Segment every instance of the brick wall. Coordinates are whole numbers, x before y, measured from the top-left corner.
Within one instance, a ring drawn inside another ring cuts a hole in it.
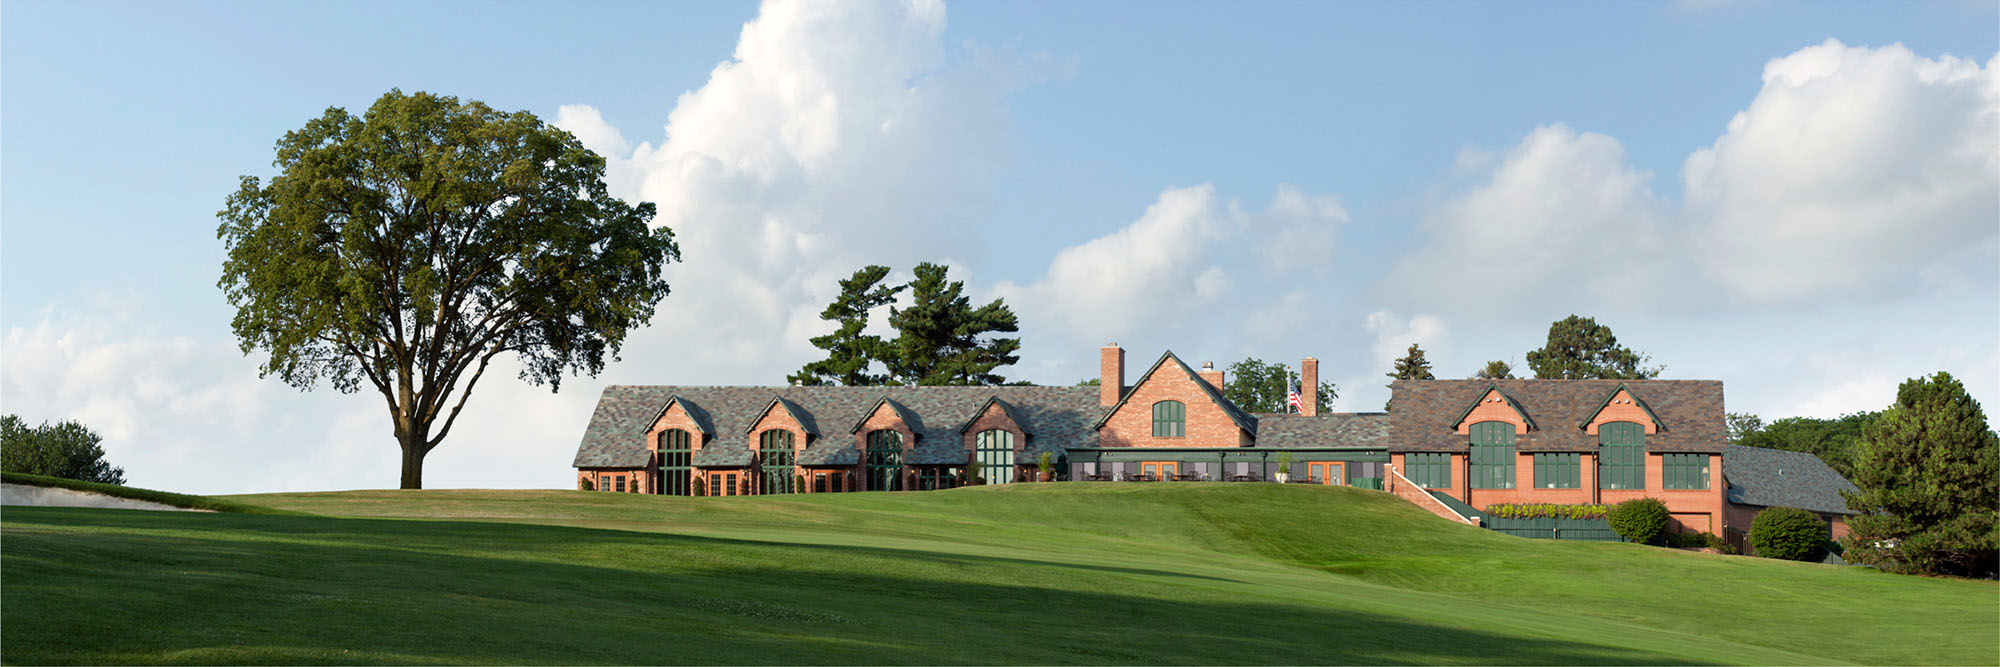
[[[916,443],[916,437],[908,424],[904,422],[899,413],[887,404],[883,402],[868,418],[854,435],[854,446],[861,453],[860,462],[855,468],[854,490],[866,490],[867,482],[866,466],[867,460],[867,438],[871,432],[879,430],[890,430],[898,433],[901,439],[904,461],[908,458]],[[898,471],[898,477],[906,475],[910,469],[906,466]]]
[[[1098,432],[1100,447],[1235,447],[1244,445],[1249,437],[1219,405],[1213,402],[1197,383],[1202,381],[1175,367],[1164,365],[1141,385],[1133,387],[1129,398]],[[1185,437],[1153,437],[1153,404],[1165,400],[1176,400],[1184,404],[1186,421]]]
[[[962,444],[970,461],[977,447],[977,435],[984,431],[996,429],[1006,431],[1012,434],[1016,469],[1007,473],[1011,479],[1018,481],[1024,479],[1023,475],[1033,470],[1033,461],[1024,460],[1022,453],[1027,441],[1026,435],[1019,424],[1015,423],[998,404],[988,404],[983,412],[971,424],[963,434]],[[982,471],[984,475],[990,478],[994,473],[990,471]]]
[[[1646,411],[1637,405],[1633,398],[1627,393],[1621,390],[1612,399],[1586,426],[1585,433],[1597,434],[1600,425],[1611,422],[1626,421],[1637,423],[1643,426],[1645,434],[1657,433],[1657,425]]]

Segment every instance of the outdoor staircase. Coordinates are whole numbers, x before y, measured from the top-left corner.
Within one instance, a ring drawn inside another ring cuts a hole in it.
[[[1388,465],[1384,467],[1388,474],[1384,481],[1389,492],[1417,506],[1442,518],[1456,522],[1474,526],[1481,525],[1479,516],[1473,512],[1473,508],[1448,496],[1430,491],[1421,487],[1400,474],[1393,465]]]

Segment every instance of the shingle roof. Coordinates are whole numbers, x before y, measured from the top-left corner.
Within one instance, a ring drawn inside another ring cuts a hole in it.
[[[1136,382],[1122,389],[1120,400],[1109,409],[1104,411],[1093,425],[1093,429],[1101,428],[1130,398],[1153,374],[1172,362],[1171,366],[1186,374],[1212,401],[1222,408],[1237,426],[1247,432],[1254,438],[1258,433],[1257,418],[1244,411],[1226,398],[1222,393],[1168,350]]]
[[[1390,451],[1468,451],[1468,437],[1455,434],[1453,424],[1467,405],[1474,403],[1491,387],[1497,388],[1542,427],[1517,437],[1516,446],[1521,451],[1595,451],[1598,440],[1576,424],[1587,423],[1608,396],[1622,384],[1633,397],[1643,401],[1664,427],[1644,439],[1648,451],[1722,453],[1725,440],[1723,384],[1713,380],[1398,380],[1392,384],[1391,427],[1385,443]]]
[[[1369,413],[1329,413],[1310,417],[1296,414],[1257,415],[1260,428],[1255,444],[1256,448],[1303,448],[1328,447],[1379,448],[1387,438],[1390,422],[1389,413],[1373,412]]]
[[[997,396],[993,396],[972,412],[970,417],[955,430],[962,435],[975,424],[980,416],[984,414],[991,406],[997,405],[1009,419],[1018,425],[1024,424],[1022,417],[1010,404]],[[1031,440],[1034,436],[1033,432],[1025,433]]]
[[[1496,385],[1489,382],[1488,387],[1480,392],[1478,396],[1459,413],[1458,418],[1451,423],[1450,427],[1455,429],[1476,410],[1487,394],[1497,392],[1510,408],[1514,410],[1525,422],[1526,430],[1532,431],[1539,429],[1531,415],[1527,414],[1520,404],[1505,392],[1500,390]],[[1611,400],[1607,397],[1606,404]]]
[[[1024,460],[1031,460],[1043,450],[1062,455],[1068,448],[1093,446],[1097,438],[1092,424],[1102,412],[1096,387],[981,386],[977,387],[698,387],[614,385],[603,391],[574,459],[574,467],[643,467],[649,461],[643,435],[668,399],[678,396],[685,404],[699,404],[715,427],[715,437],[706,440],[694,457],[694,466],[747,466],[751,461],[748,430],[765,409],[781,398],[806,427],[816,429],[817,420],[844,423],[860,418],[884,397],[908,410],[905,420],[920,437],[905,462],[917,465],[963,463],[966,459],[963,437],[955,429],[976,414],[991,398],[999,397],[1010,409],[1010,415],[1032,436],[1023,446]],[[846,465],[860,461],[854,438],[843,436],[814,437],[798,458],[802,465]]]
[[[1731,503],[1769,507],[1795,507],[1824,513],[1855,514],[1845,503],[1840,491],[1858,492],[1859,488],[1811,453],[1732,445],[1726,445],[1723,456],[1723,474],[1729,485],[1727,497]]]
[[[884,395],[858,416],[849,430],[850,434],[859,433],[861,428],[866,424],[867,420],[885,405],[889,406],[904,423],[908,424],[916,422],[916,416],[899,403]]]

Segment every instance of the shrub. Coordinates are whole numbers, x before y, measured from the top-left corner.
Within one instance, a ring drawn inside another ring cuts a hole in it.
[[[1290,475],[1292,470],[1293,455],[1288,451],[1281,451],[1277,458],[1277,472]]]
[[[0,418],[0,470],[114,485],[124,485],[123,469],[105,462],[100,436],[75,420],[52,424],[46,422],[32,428],[16,415],[9,414]]]
[[[1753,520],[1747,538],[1759,557],[1804,561],[1817,561],[1825,558],[1825,549],[1830,537],[1828,525],[1817,516],[1803,509],[1783,507],[1772,507],[1759,512]]]
[[[1514,519],[1547,518],[1574,519],[1600,519],[1605,517],[1608,506],[1600,504],[1577,504],[1571,505],[1547,503],[1501,503],[1489,506],[1484,510],[1489,517]]]
[[[593,482],[589,478],[585,478],[580,481],[579,490],[590,491],[595,490]]]
[[[1707,542],[1700,533],[1669,532],[1664,535],[1665,546],[1680,549],[1697,549],[1707,547]]]
[[[1619,503],[1607,510],[1606,517],[1612,530],[1624,538],[1636,543],[1653,544],[1665,531],[1670,519],[1669,512],[1662,502],[1653,498],[1637,498]]]

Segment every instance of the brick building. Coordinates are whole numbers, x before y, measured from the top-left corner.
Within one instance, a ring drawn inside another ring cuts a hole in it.
[[[1723,534],[1744,511],[1730,511],[1729,478],[1757,479],[1756,500],[1785,496],[1777,475],[1725,475],[1723,389],[1719,380],[1439,380],[1394,382],[1388,412],[1317,413],[1318,361],[1307,357],[1300,366],[1303,412],[1296,414],[1249,414],[1223,396],[1224,374],[1207,364],[1199,372],[1168,351],[1128,385],[1126,352],[1114,343],[1102,349],[1100,386],[842,387],[733,387],[615,386],[605,389],[574,459],[578,487],[617,492],[713,496],[950,488],[967,482],[1014,483],[1039,478],[1038,460],[1048,457],[1054,479],[1073,481],[1288,481],[1392,489],[1447,515],[1441,496],[1479,509],[1501,502],[1610,503],[1646,495],[1665,501],[1679,529]],[[1753,453],[1732,455],[1729,460],[1764,460]]]

